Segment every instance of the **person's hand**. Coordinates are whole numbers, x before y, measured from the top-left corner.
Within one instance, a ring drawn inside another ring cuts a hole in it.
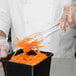
[[[8,42],[7,42],[5,37],[0,37],[0,59],[3,58],[5,58],[7,55],[7,53],[9,49]],[[1,63],[0,61],[0,68],[2,64]]]
[[[64,33],[66,30],[66,23],[68,23],[69,27],[73,29],[76,27],[76,3],[71,4],[73,5],[65,6],[62,14],[62,15],[57,24],[58,27],[59,25],[61,29]]]

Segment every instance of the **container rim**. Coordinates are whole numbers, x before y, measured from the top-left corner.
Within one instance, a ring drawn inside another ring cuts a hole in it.
[[[46,58],[35,65],[31,65],[25,64],[14,62],[7,60],[5,60],[5,58],[1,58],[0,60],[3,64],[4,61],[12,63],[25,65],[33,67],[38,65],[39,64],[44,61],[51,56],[51,58],[54,54],[52,52],[40,51],[40,52],[44,53],[48,53],[49,54]],[[6,58],[9,56],[10,55],[14,53],[14,52],[10,54],[8,54],[8,56]]]

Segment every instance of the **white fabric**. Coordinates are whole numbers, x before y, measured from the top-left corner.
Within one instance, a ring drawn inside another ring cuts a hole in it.
[[[9,10],[7,0],[0,0],[0,30],[3,30],[6,34],[7,37],[8,35],[9,29],[11,25],[11,22]]]
[[[40,32],[44,30],[45,30],[53,25],[59,18],[62,12],[64,5],[67,5],[72,3],[72,0],[62,0],[64,1],[60,0],[0,0],[0,29],[3,30],[8,36],[8,30],[11,26],[12,30],[11,28],[12,36],[12,46],[14,50],[16,47],[15,43],[16,37],[16,36],[21,40],[26,36],[27,36],[35,32]],[[67,29],[67,31],[64,35],[59,31],[53,34],[45,40],[43,44],[44,44],[45,47],[39,50],[41,50],[50,51],[54,53],[54,57],[72,57],[73,55],[73,51],[72,47],[73,43],[73,31],[69,29]],[[2,12],[1,14],[2,10],[4,10],[3,14]],[[12,27],[11,25],[12,23]]]

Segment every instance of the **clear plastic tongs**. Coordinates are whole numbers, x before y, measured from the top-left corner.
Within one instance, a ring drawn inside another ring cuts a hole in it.
[[[29,36],[29,37],[33,39],[29,40],[28,44],[29,43],[30,43],[36,40],[36,39],[39,40],[44,40],[45,39],[55,32],[61,29],[55,25],[50,28],[46,30],[41,32],[37,32]]]

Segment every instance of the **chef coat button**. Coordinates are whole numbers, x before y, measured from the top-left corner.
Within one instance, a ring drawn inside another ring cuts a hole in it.
[[[24,4],[27,4],[27,0],[24,0]]]
[[[49,25],[52,23],[48,22]]]
[[[26,24],[29,24],[29,21],[25,21]]]

